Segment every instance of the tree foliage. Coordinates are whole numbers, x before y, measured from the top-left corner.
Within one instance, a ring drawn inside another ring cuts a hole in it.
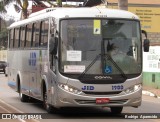
[[[4,5],[3,1],[0,1],[0,13],[6,13],[7,12]]]

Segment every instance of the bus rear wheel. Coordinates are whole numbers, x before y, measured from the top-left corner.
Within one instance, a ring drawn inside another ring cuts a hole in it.
[[[116,114],[121,114],[121,113],[123,109],[123,107],[110,107],[111,111],[111,113]]]
[[[22,95],[21,88],[20,86],[19,95],[21,102],[27,102],[29,98],[27,95],[23,94]]]
[[[17,76],[17,82],[19,95],[21,102],[27,102],[29,99],[30,98],[26,95],[22,93],[22,86],[21,85],[19,76]]]

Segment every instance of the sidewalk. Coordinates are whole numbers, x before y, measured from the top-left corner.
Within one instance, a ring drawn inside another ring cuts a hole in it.
[[[157,89],[146,86],[143,86],[143,89],[142,94],[155,97],[158,98],[160,98],[160,89]]]

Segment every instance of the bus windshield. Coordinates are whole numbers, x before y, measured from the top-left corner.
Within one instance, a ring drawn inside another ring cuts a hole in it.
[[[134,20],[122,19],[99,19],[66,19],[61,21],[60,39],[60,65],[59,69],[61,73],[68,74],[73,74],[77,75],[83,73],[87,69],[84,75],[119,75],[123,72],[126,76],[133,75],[140,75],[142,68],[141,40],[141,36],[140,27],[139,21]]]

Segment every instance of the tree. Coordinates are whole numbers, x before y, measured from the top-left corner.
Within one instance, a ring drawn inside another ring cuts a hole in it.
[[[22,0],[24,1],[18,0],[4,0],[4,6],[6,6],[10,4],[11,3],[16,2],[16,4],[14,4],[14,7],[17,12],[23,11],[22,12],[23,18],[26,19],[28,15],[27,13],[28,3],[29,0]]]
[[[6,24],[5,20],[3,20],[0,16],[0,51],[1,49],[5,49],[6,48],[7,44],[8,32],[7,27],[6,29]],[[5,47],[5,48],[4,48],[4,47]]]
[[[58,7],[62,7],[62,0],[56,0],[56,1],[58,5]]]
[[[5,13],[7,12],[4,6],[4,1],[0,1],[0,14]],[[0,33],[1,31],[2,26],[1,28],[2,19],[0,15],[0,17]]]
[[[124,10],[128,10],[128,0],[118,0],[118,8]]]
[[[0,1],[0,13],[6,13],[7,12],[4,6],[4,2],[2,1]]]

